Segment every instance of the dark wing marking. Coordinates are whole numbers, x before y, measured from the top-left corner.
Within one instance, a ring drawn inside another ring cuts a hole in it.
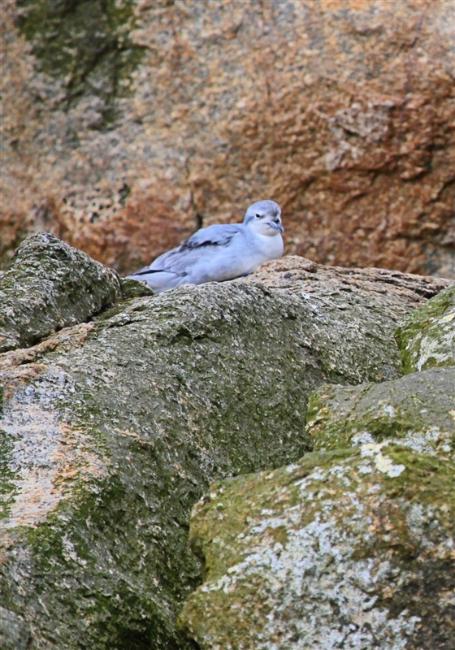
[[[241,224],[216,224],[199,230],[182,243],[178,251],[190,250],[210,246],[227,246],[232,240],[235,235],[241,231]]]
[[[199,230],[182,243],[180,246],[164,253],[154,260],[150,267],[146,269],[141,270],[146,273],[151,272],[163,272],[174,273],[175,275],[185,277],[197,258],[198,252],[204,249],[209,249],[216,250],[229,245],[235,235],[242,232],[243,224],[227,224],[225,225],[217,224]]]
[[[174,271],[170,271],[169,269],[147,269],[133,273],[134,276],[139,276],[157,273],[172,273],[176,275],[184,276],[188,274],[184,273],[178,273]]]

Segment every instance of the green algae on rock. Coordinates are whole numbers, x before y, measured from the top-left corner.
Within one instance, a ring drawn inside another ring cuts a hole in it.
[[[448,596],[455,579],[453,548],[455,512],[454,436],[455,430],[455,367],[433,368],[386,381],[353,386],[325,385],[310,396],[306,430],[316,451],[306,455],[294,465],[215,484],[193,511],[190,535],[195,552],[204,560],[205,581],[187,600],[180,617],[180,625],[203,650],[234,650],[253,647],[257,650],[378,647],[413,650],[428,647],[446,650],[452,638],[453,602]],[[447,291],[433,300],[447,301]],[[416,312],[425,311],[432,301]]]
[[[25,624],[22,619],[13,612],[1,606],[0,607],[0,647],[4,650],[28,650],[31,636],[29,628]]]
[[[301,346],[307,349],[308,355],[317,357],[316,365],[322,364],[324,373],[332,383],[362,383],[361,375],[367,370],[369,381],[378,381],[390,379],[401,374],[400,359],[394,355],[398,349],[388,344],[391,325],[395,329],[411,311],[448,286],[449,281],[443,279],[418,276],[380,269],[358,269],[334,267],[319,265],[299,257],[290,256],[266,264],[253,275],[239,281],[243,283],[264,284],[264,290],[283,297],[287,305],[295,300],[298,305],[306,304],[305,313],[300,316],[290,305],[286,307],[287,319],[296,318],[302,320]],[[397,372],[391,373],[389,364],[392,359]],[[389,352],[384,356],[385,347]],[[364,354],[366,347],[369,354]]]
[[[204,582],[187,600],[179,622],[203,650],[235,650],[251,648],[267,650],[314,648],[365,648],[376,647],[413,650],[428,648],[447,649],[452,638],[453,602],[449,596],[455,575],[453,544],[455,513],[455,465],[449,460],[431,459],[414,451],[393,447],[384,452],[367,445],[355,451],[345,449],[330,453],[310,453],[296,464],[276,470],[216,483],[194,510],[190,533],[195,549],[204,557],[206,573]]]
[[[137,297],[154,295],[155,293],[151,287],[143,282],[141,282],[127,278],[121,278],[121,283],[122,295],[124,299],[137,298]]]
[[[386,382],[365,384],[350,387],[331,385],[324,385],[310,397],[307,422],[307,432],[313,440],[314,449],[326,450],[391,439],[428,453],[436,449],[449,451],[455,449],[455,367],[434,368]]]
[[[21,244],[10,267],[0,278],[0,353],[11,349],[33,344],[57,330],[87,320],[120,298],[122,294],[120,280],[115,272],[94,261],[84,253],[69,246],[51,234],[41,233],[30,237]]]
[[[398,329],[397,338],[402,358],[404,372],[420,371],[426,368],[455,365],[455,285],[444,290],[410,315],[403,326]]]

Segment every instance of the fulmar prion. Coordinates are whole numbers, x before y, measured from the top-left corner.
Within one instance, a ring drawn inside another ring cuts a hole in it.
[[[159,256],[147,267],[128,277],[145,282],[158,292],[174,288],[186,284],[200,284],[212,281],[223,281],[246,275],[254,271],[263,262],[280,257],[284,251],[284,245],[282,235],[284,231],[281,220],[281,210],[279,205],[271,200],[261,200],[250,205],[247,210],[243,222],[239,224],[215,224],[199,230],[187,239],[179,246]]]

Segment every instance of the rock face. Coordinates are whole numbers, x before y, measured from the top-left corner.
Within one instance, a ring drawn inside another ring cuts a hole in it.
[[[312,443],[304,428],[308,394],[326,381],[353,383],[396,379],[400,371],[400,356],[393,334],[400,319],[448,283],[378,270],[353,271],[326,268],[295,258],[279,260],[249,279],[183,288],[156,296],[132,296],[131,283],[119,290],[116,276],[52,238],[37,237],[25,244],[16,263],[23,270],[6,278],[21,297],[25,286],[38,316],[43,310],[41,295],[52,294],[56,318],[41,331],[44,338],[30,347],[13,349],[0,355],[0,383],[2,388],[0,516],[0,644],[5,650],[63,648],[190,648],[195,646],[174,624],[183,600],[199,581],[200,565],[187,544],[189,511],[214,479],[277,466],[298,459]],[[67,322],[66,282],[69,296],[75,272],[78,276],[80,310],[70,314],[75,324],[46,335]],[[101,286],[117,301],[102,312],[87,305]],[[17,308],[17,341],[23,340],[25,328],[24,312]],[[38,246],[40,255],[24,255]]]
[[[426,369],[390,381],[349,386],[325,385],[310,397],[306,430],[314,450],[296,463],[271,471],[216,483],[194,509],[190,534],[194,549],[204,559],[205,580],[186,602],[179,622],[203,650],[342,648],[350,649],[375,647],[412,650],[430,647],[445,650],[453,646],[454,605],[452,596],[455,580],[454,541],[455,529],[455,377],[452,342],[448,329],[451,318],[453,288],[442,292],[411,315],[398,336],[407,372],[411,361]],[[426,350],[432,340],[434,353],[431,362]]]
[[[325,386],[311,396],[307,421],[307,431],[313,439],[315,449],[327,451],[363,442],[380,442],[392,437],[411,444],[413,440],[417,450],[421,451],[429,446],[449,446],[449,450],[455,435],[455,368],[438,368],[408,375],[402,378],[377,384],[371,383],[353,387]]]
[[[205,558],[205,583],[187,600],[181,620],[202,649],[245,650],[249,648],[264,650],[323,648],[329,650],[379,647],[410,650],[430,647],[445,650],[451,647],[453,615],[452,589],[455,571],[453,556],[455,467],[453,459],[433,457],[405,447],[365,444],[357,451],[341,449],[331,453],[309,454],[297,463],[278,470],[240,478],[215,485],[193,514],[191,534],[195,547]]]
[[[43,233],[29,238],[18,250],[12,265],[0,278],[0,352],[34,343],[63,327],[85,321],[118,300],[121,295],[120,280],[115,272],[94,261],[83,253],[59,241],[55,236]]]
[[[427,303],[425,307],[413,313],[397,333],[405,372],[419,371],[423,369],[441,366],[455,366],[455,287],[451,287]]]
[[[115,2],[61,0],[57,5],[46,0],[8,0],[3,3],[2,27],[5,44],[1,83],[5,155],[1,179],[2,203],[0,257],[6,258],[25,231],[48,228],[120,270],[131,270],[182,238],[200,224],[239,219],[248,202],[269,196],[283,204],[289,251],[330,263],[381,266],[455,276],[453,205],[455,197],[455,104],[453,100],[455,5],[447,0],[413,0],[394,2],[379,0],[273,0],[207,4],[195,0],[179,3],[122,0]]]

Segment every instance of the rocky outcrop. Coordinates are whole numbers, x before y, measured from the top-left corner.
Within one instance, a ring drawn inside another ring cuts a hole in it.
[[[0,278],[0,353],[14,348],[31,345],[57,330],[69,325],[84,322],[121,298],[121,283],[116,273],[91,259],[83,253],[59,241],[55,236],[43,233],[30,238],[19,248],[11,266]]]
[[[379,265],[403,270],[455,275],[453,212],[455,192],[455,110],[453,97],[455,6],[446,0],[412,0],[396,2],[347,0],[274,0],[208,4],[193,0],[183,3],[74,1],[6,0],[2,8],[3,54],[1,86],[5,153],[1,178],[2,201],[0,258],[6,259],[26,230],[50,229],[117,269],[132,270],[203,224],[239,219],[249,201],[270,196],[283,204],[288,249],[324,262],[352,265]]]
[[[142,295],[142,285],[130,282],[119,291],[116,276],[52,237],[36,237],[26,244],[16,263],[22,271],[5,279],[21,295],[27,287],[31,307],[30,322],[44,312],[43,296],[50,295],[49,310],[57,315],[40,333],[44,338],[25,348],[12,349],[0,355],[0,383],[2,388],[0,517],[0,638],[2,648],[146,648],[193,648],[192,642],[174,626],[181,604],[200,578],[200,565],[187,544],[189,511],[214,479],[295,462],[312,444],[304,429],[308,395],[324,382],[352,383],[397,379],[401,361],[393,332],[402,318],[448,283],[378,270],[329,269],[297,258],[278,260],[248,279],[183,288],[159,295]],[[25,312],[17,308],[17,341],[25,334]],[[68,311],[75,274],[79,291],[75,312]],[[94,302],[97,292],[107,291],[110,300]]]
[[[409,372],[410,361],[424,370],[388,381],[350,386],[324,385],[310,397],[306,426],[313,452],[282,468],[216,483],[193,511],[190,534],[194,550],[204,559],[205,582],[188,598],[179,622],[203,650],[252,648],[268,650],[283,648],[363,648],[378,647],[415,650],[428,647],[445,650],[452,646],[454,606],[450,594],[455,578],[453,547],[455,512],[455,372],[453,367],[453,286],[412,313],[397,337],[404,352],[405,370]],[[432,341],[433,357],[426,354]]]
[[[326,451],[357,444],[379,442],[392,438],[413,446],[417,451],[428,451],[432,446],[444,448],[449,452],[455,436],[455,368],[439,368],[411,374],[388,382],[363,384],[353,387],[325,386],[311,396],[307,421],[307,432],[314,441],[312,446],[316,449]]]

